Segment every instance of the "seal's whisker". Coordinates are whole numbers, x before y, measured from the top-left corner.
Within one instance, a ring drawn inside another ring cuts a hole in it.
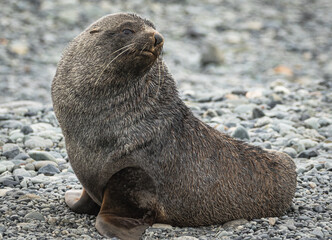
[[[149,43],[147,42],[146,42],[143,47],[140,53],[141,55],[142,53],[145,49],[146,45]]]
[[[156,93],[156,98],[158,96],[161,84],[160,86],[160,83],[161,72],[160,65],[160,61],[161,63],[160,58],[156,59],[158,60],[158,87]]]
[[[165,73],[165,67],[164,63],[160,60],[162,65],[162,72]],[[165,81],[165,74],[163,74],[162,77],[162,84],[160,85],[163,85]]]
[[[117,50],[110,54],[112,55],[126,48],[132,47],[135,43],[130,43],[132,44],[129,44]]]
[[[165,73],[165,66],[162,60],[164,53],[162,50],[161,52],[158,59],[160,60],[161,68],[162,66],[162,73]],[[165,80],[165,74],[162,74],[162,78],[161,85],[163,85]]]
[[[121,52],[109,62],[101,72],[95,83],[96,84],[98,83],[101,77],[104,72],[110,65],[110,64],[120,56],[129,50],[130,50],[131,45],[132,45],[135,43],[127,45],[124,47],[119,49],[124,49],[126,46],[127,48]],[[116,51],[112,53],[113,55]]]

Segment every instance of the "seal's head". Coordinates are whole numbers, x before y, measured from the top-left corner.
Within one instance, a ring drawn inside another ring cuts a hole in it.
[[[138,71],[142,71],[147,67],[153,63],[160,53],[163,45],[163,37],[155,30],[155,26],[149,21],[133,14],[125,14],[122,13],[118,14],[109,15],[101,19],[89,27],[85,33],[93,41],[92,44],[97,51],[105,56],[106,64],[118,60],[117,68],[122,71],[127,70],[134,69]]]
[[[68,69],[68,71],[81,74],[86,76],[85,84],[91,80],[95,84],[110,83],[110,81],[120,81],[120,79],[130,79],[132,76],[139,77],[146,73],[156,61],[162,50],[164,40],[161,34],[156,31],[153,23],[134,14],[120,13],[105,16],[90,26],[73,40],[65,53],[66,57],[63,61],[70,62],[70,65],[76,67],[72,69]]]

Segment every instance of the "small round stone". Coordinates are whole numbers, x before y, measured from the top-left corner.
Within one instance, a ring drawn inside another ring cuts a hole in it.
[[[8,159],[12,159],[20,153],[20,149],[19,148],[16,144],[15,144],[10,143],[6,144],[2,147],[3,151],[2,155],[6,157]]]
[[[283,152],[289,155],[290,157],[295,158],[297,155],[297,153],[295,149],[290,147],[287,147],[283,149]]]
[[[203,52],[201,58],[201,64],[203,67],[209,64],[213,64],[218,65],[222,64],[224,61],[224,57],[223,53],[219,47],[219,46],[209,42],[206,45],[205,43],[206,47],[203,50]]]
[[[260,109],[258,108],[254,108],[252,112],[252,117],[253,119],[260,118],[265,116],[264,112]]]
[[[305,125],[310,128],[316,129],[317,130],[320,126],[319,119],[314,117],[312,117],[304,121]]]
[[[35,170],[35,166],[31,163],[29,163],[25,165],[25,169],[29,171],[29,170],[33,170],[34,171]]]
[[[38,170],[38,174],[43,174],[47,176],[54,176],[52,175],[56,174],[60,173],[60,170],[55,166],[51,164],[49,164],[47,165],[42,167]]]
[[[15,165],[13,162],[9,161],[0,161],[0,165],[5,166],[6,166],[7,171],[11,172],[13,169]]]
[[[237,138],[242,140],[246,139],[250,139],[250,137],[248,131],[244,127],[239,125],[239,127],[238,125],[232,134],[232,137]]]
[[[24,126],[21,128],[21,132],[25,135],[27,135],[33,132],[33,129],[29,126]]]
[[[0,174],[5,173],[3,172],[7,171],[7,167],[6,166],[1,164],[1,161],[0,164]]]

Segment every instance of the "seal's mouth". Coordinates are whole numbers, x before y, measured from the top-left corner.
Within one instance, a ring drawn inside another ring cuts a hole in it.
[[[146,56],[152,56],[150,57],[155,56],[156,56],[156,53],[154,51],[150,50],[140,50],[140,54]]]

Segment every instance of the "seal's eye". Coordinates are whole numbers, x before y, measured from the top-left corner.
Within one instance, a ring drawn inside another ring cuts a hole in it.
[[[122,31],[125,35],[129,35],[134,33],[135,32],[129,29],[125,29]]]

